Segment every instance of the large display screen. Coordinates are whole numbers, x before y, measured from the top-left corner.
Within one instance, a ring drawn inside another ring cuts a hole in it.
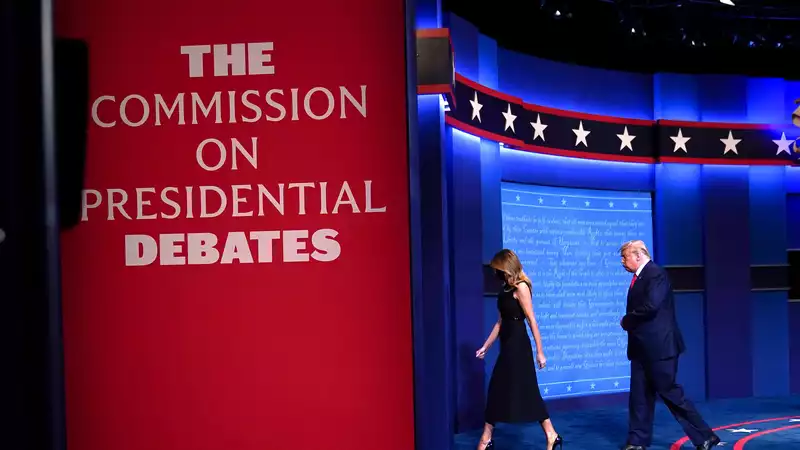
[[[533,282],[533,304],[542,338],[543,348],[548,361],[547,368],[539,372],[540,389],[544,398],[565,397],[623,392],[629,389],[629,363],[626,356],[627,336],[618,323],[625,312],[626,298],[632,275],[623,268],[618,250],[626,240],[643,239],[652,253],[652,198],[650,193],[579,189],[502,183],[502,218],[504,247],[514,250],[520,258],[526,272]]]

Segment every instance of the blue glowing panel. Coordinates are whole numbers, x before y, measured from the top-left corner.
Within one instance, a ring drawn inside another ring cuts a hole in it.
[[[496,41],[483,35],[479,35],[478,42],[478,48],[479,76],[477,81],[482,85],[492,89],[498,90],[497,52],[498,48]]]
[[[653,75],[654,113],[654,119],[662,119],[686,121],[699,121],[700,115],[698,103],[698,83],[695,75],[684,74],[660,73]]]
[[[629,389],[629,363],[626,356],[627,336],[618,324],[625,311],[626,297],[631,275],[622,268],[618,250],[624,241],[636,239],[653,242],[652,199],[650,193],[579,189],[503,183],[501,190],[504,247],[515,250],[533,282],[533,305],[542,336],[544,350],[549,366],[538,374],[542,396],[552,398],[624,392]]]
[[[788,250],[800,250],[800,195],[797,193],[790,193],[787,195],[786,212],[787,247]],[[797,334],[800,338],[800,333]]]
[[[460,74],[474,81],[478,81],[480,76],[479,49],[478,51],[479,39],[479,33],[476,27],[467,21],[453,14],[447,14],[447,20],[451,35],[451,39],[455,56],[456,71]]]
[[[785,108],[781,107],[784,101],[786,93],[785,80],[778,78],[755,78],[747,78],[747,122],[752,123],[788,123],[788,118],[784,113]]]
[[[785,182],[785,186],[787,194],[796,194],[800,193],[800,167],[794,166],[786,167]]]
[[[747,113],[748,109],[747,98],[747,78],[739,75],[697,75],[698,87],[698,100],[701,122],[731,122],[736,123],[747,122]]]
[[[499,76],[499,91],[537,105],[601,115],[649,120],[653,119],[653,101],[652,76],[648,74],[608,70],[581,66],[538,58],[498,47],[497,60]]]
[[[414,13],[417,29],[421,29],[438,28],[442,26],[441,0],[416,0]]]
[[[798,105],[794,104],[796,100],[800,99],[800,81],[785,81],[785,86],[784,111],[783,118],[780,123],[790,123],[790,118],[792,113]]]
[[[503,180],[523,183],[594,189],[612,189],[638,191],[651,191],[654,187],[654,164],[607,161],[563,157],[509,149],[501,147],[500,154]]]

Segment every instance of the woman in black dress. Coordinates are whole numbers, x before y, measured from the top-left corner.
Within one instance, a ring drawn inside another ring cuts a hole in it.
[[[485,424],[478,450],[493,449],[492,432],[496,423],[526,423],[539,422],[547,438],[547,449],[561,448],[563,441],[552,425],[548,412],[539,390],[531,343],[525,327],[526,320],[531,329],[537,349],[536,362],[541,370],[546,364],[539,332],[532,305],[532,283],[523,271],[521,263],[513,251],[505,249],[496,254],[490,264],[496,274],[504,283],[503,289],[498,296],[497,304],[499,312],[499,318],[484,345],[475,354],[481,360],[498,337],[500,338],[500,352],[494,367],[488,390]]]

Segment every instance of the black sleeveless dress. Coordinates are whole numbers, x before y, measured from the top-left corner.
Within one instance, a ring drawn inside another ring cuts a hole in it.
[[[514,297],[515,287],[505,286],[498,296],[497,305],[502,320],[499,335],[500,351],[494,367],[488,390],[485,418],[487,423],[522,423],[541,422],[549,418],[548,411],[540,393],[531,342],[526,329],[527,325],[523,309]]]

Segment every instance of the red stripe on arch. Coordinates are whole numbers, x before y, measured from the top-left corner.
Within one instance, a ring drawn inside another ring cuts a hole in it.
[[[774,433],[791,429],[800,428],[800,424],[794,425],[781,427],[773,429],[766,430],[756,433],[750,435],[736,442],[732,450],[742,450],[747,442],[761,436]]]
[[[796,419],[800,418],[800,416],[787,416],[785,417],[780,417],[756,420],[732,424],[725,425],[720,427],[713,428],[713,431],[718,431],[723,429],[732,428],[748,425],[770,422],[785,420]],[[685,436],[684,437],[675,442],[671,445],[670,450],[680,450],[681,446],[689,440],[689,438]]]

